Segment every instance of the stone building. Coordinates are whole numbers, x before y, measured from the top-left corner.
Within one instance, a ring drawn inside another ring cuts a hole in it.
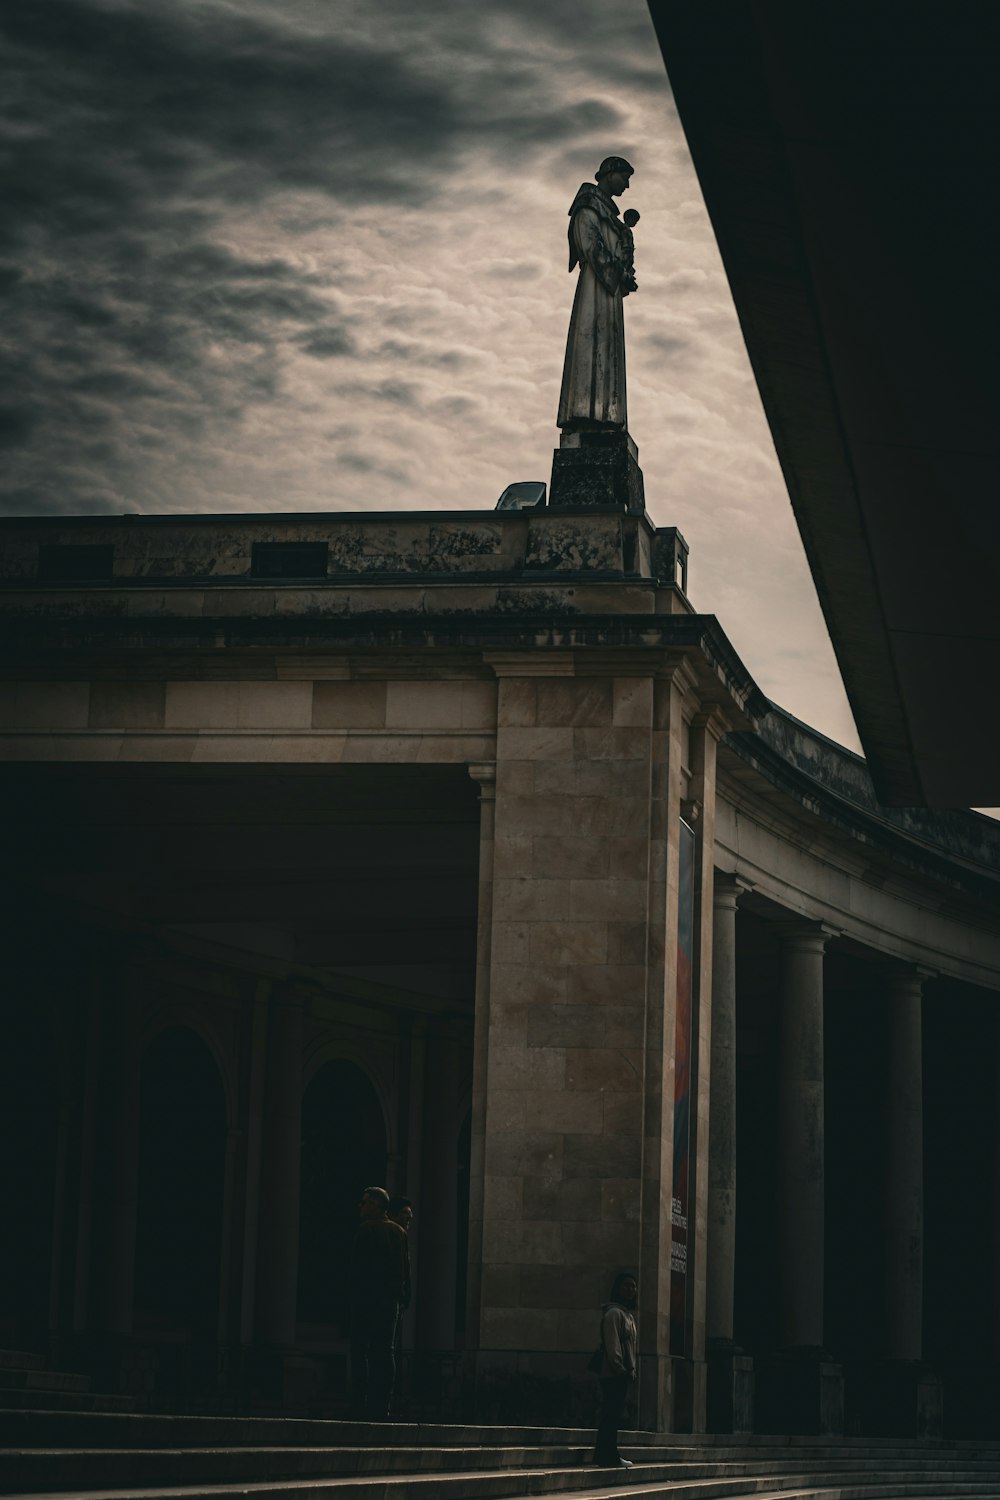
[[[641,1284],[639,1420],[649,1427],[917,1433],[994,1425],[1000,1354],[1000,1154],[997,1150],[1000,828],[976,814],[885,811],[875,801],[863,762],[766,702],[718,624],[688,603],[684,539],[638,515],[537,511],[25,520],[0,523],[3,627],[0,739],[7,837],[0,1160],[9,1225],[0,1250],[0,1341],[157,1403],[281,1402],[302,1409],[342,1410],[346,1386],[347,1257],[359,1189],[376,1180],[414,1197],[415,1304],[403,1327],[411,1411],[586,1415],[585,1364],[612,1271],[632,1266]]]

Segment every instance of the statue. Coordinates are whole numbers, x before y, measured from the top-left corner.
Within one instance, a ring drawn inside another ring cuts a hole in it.
[[[630,209],[622,223],[614,198],[627,191],[634,168],[621,157],[607,157],[596,172],[596,184],[582,184],[569,211],[569,270],[580,267],[568,337],[557,421],[564,434],[576,432],[627,428],[623,298],[636,290],[632,228],[640,216]]]

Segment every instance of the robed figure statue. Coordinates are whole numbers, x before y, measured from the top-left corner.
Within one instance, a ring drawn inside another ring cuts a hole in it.
[[[569,211],[569,270],[580,267],[567,344],[557,423],[564,432],[601,428],[626,429],[627,421],[623,297],[635,290],[631,225],[639,216],[629,212],[627,225],[622,222],[615,199],[628,189],[633,167],[621,157],[605,158],[596,174],[596,184],[582,184]]]

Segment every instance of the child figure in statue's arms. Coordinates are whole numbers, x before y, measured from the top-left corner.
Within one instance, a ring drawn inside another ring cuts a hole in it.
[[[622,218],[624,227],[622,231],[624,254],[624,266],[622,284],[622,294],[627,295],[631,292],[637,290],[634,261],[634,241],[633,228],[639,221],[640,215],[637,210],[631,208],[624,211]]]

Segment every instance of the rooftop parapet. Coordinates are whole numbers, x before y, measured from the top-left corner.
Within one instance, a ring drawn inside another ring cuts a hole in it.
[[[536,512],[491,512],[341,513],[28,518],[0,521],[0,580],[5,586],[78,584],[155,585],[209,581],[214,584],[281,583],[397,582],[419,574],[427,582],[527,576],[637,581],[686,592],[687,546],[676,528],[654,528],[644,516],[540,510]]]

